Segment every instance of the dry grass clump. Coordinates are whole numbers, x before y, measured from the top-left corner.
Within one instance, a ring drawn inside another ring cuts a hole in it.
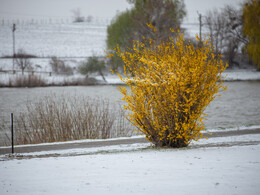
[[[46,82],[41,76],[37,75],[18,75],[18,76],[10,78],[9,77],[9,81],[6,87],[37,87],[46,86],[47,84]]]
[[[73,75],[73,68],[72,68],[65,63],[66,62],[60,59],[55,56],[53,56],[52,58],[51,56],[50,62],[49,62],[53,72],[56,74],[65,75]]]
[[[122,136],[130,136],[133,132],[130,124],[125,120],[123,108],[122,110],[119,104],[112,104],[107,100],[86,98],[86,97],[67,96],[59,97],[53,95],[47,96],[35,103],[27,103],[27,112],[20,114],[15,120],[15,144],[32,144],[50,142],[64,141],[84,139],[103,139]]]

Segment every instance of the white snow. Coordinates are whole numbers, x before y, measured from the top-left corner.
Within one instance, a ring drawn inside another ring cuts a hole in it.
[[[225,81],[235,81],[242,80],[240,81],[251,80],[260,80],[260,71],[252,70],[254,69],[249,70],[251,69],[246,70],[240,69],[242,70],[237,69],[239,70],[228,70],[224,71],[222,75]]]
[[[52,74],[51,78],[48,72],[52,72],[49,61],[51,56],[55,56],[59,57],[69,66],[76,69],[81,61],[86,61],[86,58],[93,55],[100,56],[105,56],[104,52],[106,48],[107,24],[100,25],[98,24],[90,24],[86,23],[78,24],[72,23],[74,24],[46,24],[42,25],[38,24],[24,25],[17,25],[16,38],[16,50],[23,49],[26,53],[38,56],[39,58],[34,58],[30,59],[35,71],[47,72],[46,74],[41,72],[40,77],[44,79],[47,83],[52,84],[70,83],[82,78],[83,76],[77,74],[69,77],[63,76],[57,76]],[[223,75],[227,81],[246,80],[260,80],[260,72],[255,70],[247,69],[238,70],[226,70]],[[0,56],[9,55],[10,57],[13,53],[12,40],[12,34],[10,33],[11,25],[2,25],[0,32],[0,41],[2,44],[0,47]],[[10,58],[0,58],[0,70],[13,70],[13,60]],[[13,80],[18,75],[0,73],[0,83],[4,84],[8,84],[9,80]],[[108,84],[122,84],[122,81],[115,75],[108,74],[106,77]],[[198,29],[197,26],[186,26],[188,29],[187,33],[189,33],[193,36]],[[97,79],[102,81],[102,77],[97,77]],[[19,69],[16,65],[14,69]]]
[[[88,149],[76,149],[72,152],[79,154],[76,156],[71,156],[40,158],[33,157],[28,159],[16,160],[5,158],[5,160],[0,162],[0,190],[1,194],[69,194],[150,194],[258,194],[260,191],[260,158],[259,154],[260,150],[260,144],[256,145],[224,147],[202,147],[203,144],[220,143],[234,143],[240,141],[245,142],[256,141],[260,142],[260,135],[246,135],[221,138],[211,138],[207,140],[204,139],[198,142],[192,143],[191,147],[182,149],[161,149],[147,148],[150,144],[136,144],[112,146]],[[68,150],[59,153],[68,154],[72,151]],[[42,152],[37,154],[50,154],[50,152]],[[197,148],[192,146],[202,146]]]
[[[16,43],[16,50],[22,49],[27,53],[35,55],[39,57],[46,57],[48,58],[36,58],[30,59],[35,71],[39,71],[48,72],[52,71],[49,63],[50,59],[47,57],[54,56],[67,58],[62,58],[66,64],[76,69],[81,61],[85,61],[87,57],[95,55],[100,56],[105,55],[106,46],[105,42],[107,34],[106,30],[108,25],[89,24],[85,23],[79,24],[72,23],[74,24],[47,24],[41,25],[37,24],[27,25],[18,25],[16,35],[17,40]],[[260,80],[260,73],[255,70],[241,70],[228,70],[224,72],[223,76],[226,76],[225,80]],[[0,56],[8,55],[12,55],[12,34],[10,33],[11,25],[2,25],[0,32],[0,42],[4,44],[0,48]],[[42,73],[41,77],[49,83],[59,84],[66,81],[71,82],[78,79],[79,75],[76,75],[68,78],[65,76],[61,77],[52,75],[51,78],[47,72],[47,74]],[[7,59],[1,58],[0,70],[12,70],[13,64],[13,60],[9,58]],[[116,75],[112,75],[108,74],[106,78],[109,84],[120,84],[122,83]],[[0,73],[0,83],[8,84],[9,79],[13,79],[14,75]],[[196,26],[189,27],[190,32],[191,35],[194,29],[199,30]],[[97,79],[102,80],[99,76]],[[15,69],[19,69],[16,66]]]
[[[21,145],[17,145],[14,147],[19,148],[23,147],[40,146],[48,146],[53,145],[70,144],[82,143],[97,142],[103,142],[116,141],[129,139],[144,138],[145,138],[145,135],[133,135],[135,136],[127,137],[121,137],[105,139],[85,139],[69,141],[65,141],[48,143],[31,144]],[[259,129],[260,127],[260,125],[254,125],[250,126],[244,126],[233,128],[226,128],[225,130],[221,129],[210,129],[202,131],[202,133],[206,133],[221,132],[219,131],[226,132],[235,131],[246,130]],[[212,142],[213,139],[219,140],[222,138],[211,138],[209,143]],[[10,148],[10,146],[0,146],[0,150],[2,148]],[[244,142],[245,141],[252,141],[252,139],[246,140],[245,139],[245,137],[243,137]],[[200,142],[193,142],[197,144],[198,144],[203,141],[201,139]],[[229,139],[231,138],[223,137],[225,139]],[[206,139],[204,139],[204,141],[209,141]],[[240,137],[238,136],[232,136],[235,137]],[[146,146],[146,144],[143,145]],[[251,136],[250,138],[252,138]]]
[[[231,128],[225,128],[225,131],[236,131],[245,130],[260,129],[260,125],[253,125],[251,126],[243,126]],[[204,131],[202,131],[203,133],[206,132],[212,133],[215,132],[223,131],[223,129],[218,128],[216,129],[208,129]]]
[[[252,70],[228,70],[230,71],[225,71],[222,75],[224,79],[224,81],[259,81],[260,79],[260,71]],[[65,76],[55,75],[49,76],[49,74],[42,74],[39,76],[49,84],[60,85],[64,83],[72,83],[78,81],[79,79],[83,80],[85,76],[78,74],[77,74],[70,76]],[[108,74],[104,76],[106,77],[107,84],[123,84],[123,83],[117,75]],[[8,74],[1,74],[0,79],[0,83],[4,84],[8,84],[10,80],[14,80],[17,76],[18,75]],[[94,76],[97,80],[103,83],[103,80],[101,76]],[[25,76],[27,75],[26,73]]]
[[[38,152],[34,152],[19,154],[15,154],[17,155],[36,157],[36,156],[51,155],[55,154],[56,155],[66,156],[73,155],[73,156],[78,155],[86,155],[105,152],[121,152],[138,150],[147,148],[153,145],[150,143],[135,143],[133,144],[124,144],[108,146],[99,147],[83,148],[70,149],[60,150],[44,151]],[[202,139],[198,141],[193,141],[190,145],[190,147],[213,144],[221,144],[239,142],[243,143],[248,142],[260,141],[260,135],[257,134],[253,136],[251,135],[241,135],[239,136],[221,137],[205,139]],[[33,145],[26,145],[14,146],[17,147],[24,147],[24,146],[28,147],[32,146],[49,145],[61,144],[65,142],[58,142],[56,143],[37,144]],[[96,140],[106,142],[107,141],[113,140],[132,139],[130,138],[117,138],[113,139],[103,140]],[[4,160],[10,155],[0,155],[0,160]],[[83,143],[84,141],[83,139],[82,141],[78,140],[80,141],[71,141],[66,143]],[[94,140],[85,140],[85,141],[86,142],[96,141]],[[145,137],[143,136],[134,136],[131,138],[141,137]],[[0,147],[1,148],[10,148],[10,152],[11,151],[11,147]]]
[[[16,43],[15,42],[16,53],[19,49],[23,49],[27,53],[35,55],[39,57],[48,57],[52,56],[63,57],[85,57],[94,55],[104,55],[104,51],[106,48],[106,30],[107,26],[105,25],[82,23],[74,23],[70,24],[42,24],[20,25],[16,25],[16,29],[15,33]],[[12,46],[12,36],[11,31],[12,25],[2,25],[0,31],[0,39],[1,43],[0,50],[0,56],[9,55],[13,55]],[[41,59],[44,61],[47,59]]]
[[[223,72],[222,77],[224,81],[260,81],[260,71],[256,71],[255,69],[240,69],[234,70],[230,69],[232,70],[227,70]],[[105,76],[108,83],[109,84],[123,84],[123,83],[117,75],[107,75]],[[96,79],[101,80],[103,79],[100,77],[96,77]]]
[[[45,146],[54,145],[58,145],[66,143],[68,144],[73,143],[81,143],[98,142],[104,142],[120,140],[131,139],[142,138],[146,137],[143,135],[134,135],[136,136],[126,137],[111,138],[107,139],[86,139],[78,140],[68,141],[60,142],[46,143],[34,144],[18,145],[14,147],[23,147],[27,146],[25,147],[36,146]],[[2,148],[9,148],[9,146],[0,146],[0,150]]]

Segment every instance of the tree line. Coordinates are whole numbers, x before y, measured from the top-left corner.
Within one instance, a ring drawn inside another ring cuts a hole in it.
[[[210,39],[214,47],[215,54],[221,54],[224,60],[228,62],[230,67],[239,66],[243,63],[251,63],[260,69],[260,59],[259,55],[260,41],[260,1],[256,0],[248,0],[238,8],[227,6],[221,9],[210,10],[206,15],[202,17],[202,22],[203,28],[209,32]],[[175,35],[170,35],[170,29],[174,29],[177,35],[178,28],[182,33],[185,29],[181,29],[181,24],[186,14],[185,4],[184,4],[183,0],[164,0],[160,1],[154,0],[128,0],[129,3],[133,4],[133,8],[117,15],[112,21],[107,30],[107,47],[110,52],[118,47],[126,51],[133,48],[132,40],[144,42],[143,37],[150,38],[154,38],[158,39],[158,43],[166,40]],[[124,64],[122,60],[116,55],[113,56],[110,60],[110,66],[114,69],[122,68]],[[158,31],[153,33],[147,24],[152,24]],[[190,40],[189,41],[194,42],[194,40]]]
[[[215,9],[208,12],[204,18],[204,26],[209,32],[210,37],[213,45],[215,49],[215,54],[222,54],[224,59],[228,62],[231,67],[235,66],[239,66],[240,61],[249,57],[249,63],[253,63],[260,68],[259,60],[253,58],[258,52],[259,54],[259,49],[255,48],[253,50],[252,45],[256,46],[258,44],[259,48],[259,28],[260,30],[259,21],[260,21],[259,14],[260,7],[259,1],[250,0],[239,8],[235,8],[231,6],[227,6],[219,10]]]

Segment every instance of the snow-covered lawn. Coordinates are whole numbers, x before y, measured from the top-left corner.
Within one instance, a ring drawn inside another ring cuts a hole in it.
[[[107,25],[105,24],[101,25],[97,24],[81,23],[72,23],[70,24],[33,24],[29,25],[17,24],[15,34],[15,43],[16,53],[19,49],[23,49],[27,53],[35,55],[39,57],[55,56],[60,57],[83,57],[95,55],[103,55],[106,45]],[[13,54],[12,45],[12,32],[11,34],[12,25],[2,25],[0,29],[0,56],[11,55]]]
[[[258,71],[251,69],[245,70],[247,69],[240,69],[234,70],[230,69],[232,70],[227,70],[223,72],[222,76],[223,76],[225,81],[239,81],[256,80],[260,80],[260,71]]]
[[[32,158],[26,158],[26,153],[21,160],[9,158],[2,155],[0,159],[5,161],[0,161],[0,190],[1,194],[64,194],[150,194],[256,194],[260,194],[260,145],[252,142],[260,143],[260,135],[256,135],[237,136],[217,138],[212,138],[191,144],[190,148],[180,149],[157,149],[150,147],[148,143],[112,146],[86,149],[75,150],[71,154],[71,151],[54,151],[59,154],[63,154],[62,157],[53,157],[38,158],[33,155],[39,155],[45,152],[32,154]],[[222,147],[223,143],[231,143],[232,147]],[[209,147],[204,144],[217,144]],[[46,152],[45,154],[53,154],[50,152]]]
[[[225,81],[260,81],[260,72],[255,70],[249,70],[230,70],[226,71],[223,73],[223,77]],[[72,83],[76,81],[81,79],[82,80],[84,79],[84,75],[76,74],[72,76],[64,76],[54,75],[50,76],[47,74],[40,74],[39,77],[44,80],[47,84],[51,84],[58,85],[65,83]],[[105,77],[108,85],[109,84],[123,84],[123,83],[117,75],[113,75],[109,73],[105,75]],[[14,79],[18,76],[17,75],[7,74],[1,74],[0,77],[0,83],[4,84],[8,84],[9,80],[16,80]],[[104,82],[101,76],[95,76],[94,74],[94,78],[102,83],[104,83]]]

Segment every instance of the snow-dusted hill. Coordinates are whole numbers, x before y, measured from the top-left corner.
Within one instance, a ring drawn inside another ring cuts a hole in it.
[[[72,23],[70,24],[26,24],[16,25],[15,38],[15,43],[16,53],[19,49],[23,49],[27,53],[41,57],[55,56],[60,57],[83,57],[95,55],[104,55],[104,50],[106,46],[105,39],[106,41],[106,30],[107,26],[99,24],[79,23]],[[12,25],[2,25],[0,29],[0,56],[11,55],[13,54],[13,48]]]

